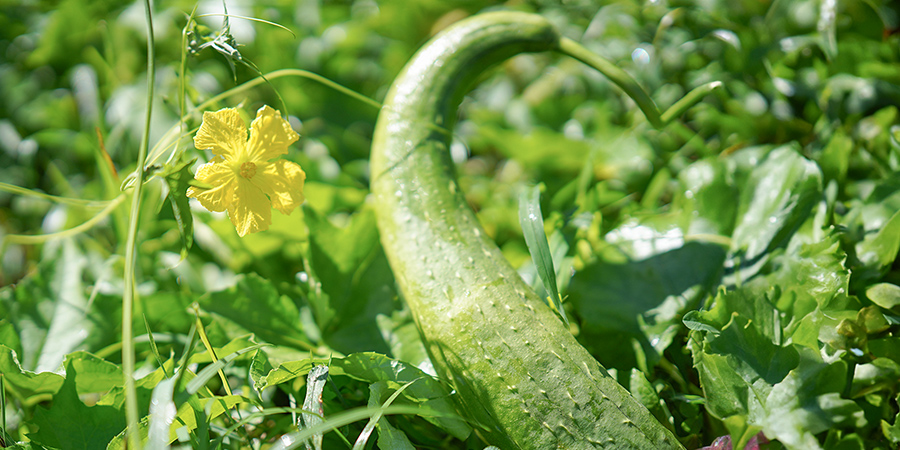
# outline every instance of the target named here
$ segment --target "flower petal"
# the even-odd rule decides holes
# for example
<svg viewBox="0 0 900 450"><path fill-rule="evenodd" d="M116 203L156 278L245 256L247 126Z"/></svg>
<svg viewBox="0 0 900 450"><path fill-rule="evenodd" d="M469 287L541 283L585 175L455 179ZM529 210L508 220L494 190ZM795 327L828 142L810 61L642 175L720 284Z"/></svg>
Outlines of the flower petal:
<svg viewBox="0 0 900 450"><path fill-rule="evenodd" d="M298 164L284 160L278 160L271 163L260 164L258 173L250 180L271 198L272 206L284 214L290 214L293 209L303 203L304 197L303 190L306 174Z"/></svg>
<svg viewBox="0 0 900 450"><path fill-rule="evenodd" d="M287 153L288 147L300 137L293 130L287 120L283 119L278 111L266 105L259 109L256 117L251 124L250 135L247 147L249 161L264 162Z"/></svg>
<svg viewBox="0 0 900 450"><path fill-rule="evenodd" d="M239 236L243 237L247 234L268 229L271 222L271 204L265 194L248 180L237 176L237 187L235 193L235 200L228 210L228 215L236 229Z"/></svg>
<svg viewBox="0 0 900 450"><path fill-rule="evenodd" d="M233 108L226 108L215 112L204 112L201 125L194 138L194 144L197 149L204 150L210 150L216 155L221 155L228 159L237 159L246 147L247 141L246 125L237 110Z"/></svg>
<svg viewBox="0 0 900 450"><path fill-rule="evenodd" d="M217 212L225 211L232 203L234 198L237 177L233 169L226 164L220 157L216 157L211 161L200 166L197 170L195 178L199 181L213 187L210 189L202 189L191 186L187 192L187 197L197 198L206 209Z"/></svg>

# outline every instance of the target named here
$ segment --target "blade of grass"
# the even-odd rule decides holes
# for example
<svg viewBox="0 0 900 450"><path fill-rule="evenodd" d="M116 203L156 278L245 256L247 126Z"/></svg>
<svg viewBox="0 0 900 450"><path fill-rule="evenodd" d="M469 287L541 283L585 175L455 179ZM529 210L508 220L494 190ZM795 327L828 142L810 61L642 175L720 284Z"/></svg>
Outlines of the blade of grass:
<svg viewBox="0 0 900 450"><path fill-rule="evenodd" d="M224 17L235 18L262 23L266 24L271 25L289 32L292 36L296 38L296 34L288 28L280 24L262 19L232 14L214 13L207 13L196 16L196 18L221 16ZM192 13L192 18L194 17Z"/></svg>
<svg viewBox="0 0 900 450"><path fill-rule="evenodd" d="M178 381L175 377L162 380L153 390L150 404L149 417L150 415L147 446L144 450L168 450L169 446L170 428L177 414L177 409L174 402L174 389Z"/></svg>
<svg viewBox="0 0 900 450"><path fill-rule="evenodd" d="M167 377L171 376L167 372L162 359L159 353L157 345L152 333L148 322L145 314L142 314L143 319L148 338L150 345L151 351L156 359L159 366L165 372L165 376Z"/></svg>
<svg viewBox="0 0 900 450"><path fill-rule="evenodd" d="M376 414L386 415L397 414L408 414L423 415L423 413L434 416L440 416L437 412L425 407L420 406L398 405L393 405L388 407L372 408L358 408L342 412L329 417L326 421L313 427L281 436L278 443L272 446L269 450L290 450L302 445L303 441L310 438L315 434L330 431L357 421L369 418Z"/></svg>
<svg viewBox="0 0 900 450"><path fill-rule="evenodd" d="M195 378L188 382L185 389L188 395L192 395L198 392L213 377L223 368L233 360L242 354L261 348L267 344L257 344L234 352L222 358L216 360L202 369Z"/></svg>
<svg viewBox="0 0 900 450"><path fill-rule="evenodd" d="M6 420L6 408L5 391L4 374L0 373L0 445L5 447L7 443Z"/></svg>
<svg viewBox="0 0 900 450"><path fill-rule="evenodd" d="M362 450L365 446L370 436L376 425L383 416L382 409L389 407L393 402L402 392L404 390L421 378L418 378L405 384L395 391L385 402L381 407L381 409L372 416L371 416L369 421L360 434L352 449L353 450ZM378 392L377 388L373 392L374 393Z"/></svg>
<svg viewBox="0 0 900 450"><path fill-rule="evenodd" d="M526 189L520 196L519 207L519 219L528 248L539 275L547 292L550 296L550 305L561 317L565 325L569 325L558 289L553 261L545 231L540 206L540 190L539 186Z"/></svg>
<svg viewBox="0 0 900 450"><path fill-rule="evenodd" d="M329 370L327 365L320 365L314 367L309 373L307 379L307 391L303 406L304 411L310 411L302 413L303 424L305 428L310 428L321 423L324 419L324 407L322 399L322 393L327 382ZM317 433L311 438L312 446L307 440L305 444L308 449L322 450L323 433Z"/></svg>

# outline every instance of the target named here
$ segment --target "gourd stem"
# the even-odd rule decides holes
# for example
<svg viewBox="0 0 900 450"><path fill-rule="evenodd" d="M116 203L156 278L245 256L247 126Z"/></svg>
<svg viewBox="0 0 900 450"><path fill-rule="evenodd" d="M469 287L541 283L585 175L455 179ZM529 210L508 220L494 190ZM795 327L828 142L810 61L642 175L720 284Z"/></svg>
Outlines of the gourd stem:
<svg viewBox="0 0 900 450"><path fill-rule="evenodd" d="M656 128L662 128L666 124L661 118L659 110L656 104L634 78L608 60L590 51L576 41L563 37L559 41L559 51L564 54L582 62L602 73L625 92L629 97L633 99L651 124Z"/></svg>
<svg viewBox="0 0 900 450"><path fill-rule="evenodd" d="M586 64L600 72L623 90L638 106L652 125L659 130L678 118L685 112L714 90L722 86L721 82L717 81L704 84L692 90L665 111L661 113L656 104L634 78L610 61L592 52L577 42L567 38L560 38L558 51Z"/></svg>

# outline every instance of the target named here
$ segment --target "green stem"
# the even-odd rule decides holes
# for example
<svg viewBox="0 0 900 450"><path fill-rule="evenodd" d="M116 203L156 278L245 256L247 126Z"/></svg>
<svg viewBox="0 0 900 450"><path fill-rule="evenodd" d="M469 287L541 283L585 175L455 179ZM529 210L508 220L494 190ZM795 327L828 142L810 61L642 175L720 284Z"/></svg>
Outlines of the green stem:
<svg viewBox="0 0 900 450"><path fill-rule="evenodd" d="M139 416L134 376L135 364L135 354L133 336L133 311L135 292L135 274L137 237L140 221L140 213L145 173L143 169L148 151L155 82L155 69L154 36L150 0L144 0L148 34L147 47L147 108L143 135L136 163L136 180L133 193L125 253L122 335L123 346L122 356L125 390L125 400L127 427L126 435L129 449L140 450L141 444L138 428Z"/></svg>
<svg viewBox="0 0 900 450"><path fill-rule="evenodd" d="M125 198L125 194L122 194L114 199L107 202L107 206L97 214L85 222L77 226L61 231L53 233L34 235L11 234L4 237L4 242L19 244L39 244L54 239L71 236L75 235L88 230L112 213Z"/></svg>
<svg viewBox="0 0 900 450"><path fill-rule="evenodd" d="M184 134L178 132L182 123L186 122L192 114L201 112L224 99L246 91L259 85L278 78L289 76L305 78L315 81L334 90L349 96L379 110L383 105L377 101L343 86L320 75L301 69L281 69L260 76L212 97L199 105L190 113L183 112L179 124L168 131L153 149L146 163L153 164L170 148L170 141L183 138ZM134 182L128 179L123 182L123 187L129 187ZM173 151L172 158L177 153Z"/></svg>
<svg viewBox="0 0 900 450"><path fill-rule="evenodd" d="M633 99L651 124L656 128L662 128L665 124L662 120L657 106L642 87L627 73L608 60L593 53L577 42L567 38L561 38L559 45L559 52L578 60L599 71L622 89L627 95Z"/></svg>
<svg viewBox="0 0 900 450"><path fill-rule="evenodd" d="M719 81L711 82L700 86L689 92L664 112L661 113L656 104L634 78L607 59L593 53L577 42L566 38L561 38L559 44L559 51L564 54L580 61L599 71L622 89L639 107L653 127L661 129L671 122L679 118L682 114L702 100L705 96L722 85Z"/></svg>
<svg viewBox="0 0 900 450"><path fill-rule="evenodd" d="M213 97L204 102L195 108L195 111L201 111L224 98L237 94L267 81L265 79L271 80L285 76L296 76L310 79L367 104L377 109L382 107L381 103L362 94L356 92L322 76L312 72L300 69L281 69L266 74L265 78L261 76L253 79ZM186 120L186 116L181 119Z"/></svg>

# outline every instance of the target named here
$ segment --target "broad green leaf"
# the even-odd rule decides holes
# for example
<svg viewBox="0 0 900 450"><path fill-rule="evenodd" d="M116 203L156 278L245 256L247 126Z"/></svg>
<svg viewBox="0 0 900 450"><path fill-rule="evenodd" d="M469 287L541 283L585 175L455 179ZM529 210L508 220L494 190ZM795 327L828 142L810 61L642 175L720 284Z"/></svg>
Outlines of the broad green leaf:
<svg viewBox="0 0 900 450"><path fill-rule="evenodd" d="M414 380L418 380L403 391L404 397L428 407L440 413L440 417L423 417L459 439L465 439L472 430L463 420L456 417L455 409L451 402L450 393L446 386L436 379L416 368L391 359L377 353L367 352L349 355L341 360L336 365L342 368L345 374L353 378L372 383L379 381L389 381L397 383L407 383Z"/></svg>
<svg viewBox="0 0 900 450"><path fill-rule="evenodd" d="M3 374L5 383L8 390L25 403L32 403L32 398L37 396L52 395L59 391L65 381L64 377L52 372L45 372L37 373L24 370L20 365L15 352L4 345L0 345L0 370Z"/></svg>
<svg viewBox="0 0 900 450"><path fill-rule="evenodd" d="M374 213L368 208L363 208L351 217L345 227L338 227L313 209L306 207L304 213L310 236L309 247L310 302L324 339L332 348L347 353L363 350L386 352L388 348L377 326L376 318L378 314L390 314L394 308L395 290L392 273L379 243Z"/></svg>
<svg viewBox="0 0 900 450"><path fill-rule="evenodd" d="M852 398L859 398L873 393L878 394L883 394L894 391L900 382L900 364L890 358L884 357L876 357L872 362L858 365L854 368L853 378L851 382L850 394Z"/></svg>
<svg viewBox="0 0 900 450"><path fill-rule="evenodd" d="M691 340L691 349L694 356L694 365L699 374L701 384L707 400L707 408L715 417L724 418L736 415L746 415L765 407L764 400L774 384L781 382L788 373L798 362L798 351L792 347L780 347L775 345L765 336L759 333L753 323L741 316L735 315L721 330L717 335L708 334L701 340L696 337Z"/></svg>
<svg viewBox="0 0 900 450"><path fill-rule="evenodd" d="M198 299L199 304L206 310L223 317L258 336L266 342L302 349L309 349L311 344L301 330L299 312L295 303L289 298L279 294L269 281L253 273L239 277L235 286L222 291L209 293Z"/></svg>
<svg viewBox="0 0 900 450"><path fill-rule="evenodd" d="M813 449L820 448L815 435L823 431L842 425L861 427L865 422L863 412L857 404L851 400L840 398L846 382L846 364L841 361L830 363L823 362L819 353L811 349L803 349L798 367L794 370L781 382L774 385L765 401L766 409L761 421L766 436L776 439L790 449Z"/></svg>
<svg viewBox="0 0 900 450"><path fill-rule="evenodd" d="M76 385L78 373L71 361L66 368L66 380L53 398L52 406L48 409L42 406L37 407L33 420L37 430L28 435L30 439L43 445L59 448L91 450L105 448L112 438L125 428L125 419L123 411L113 406L100 404L88 407L79 398Z"/></svg>
<svg viewBox="0 0 900 450"><path fill-rule="evenodd" d="M314 367L319 364L328 364L329 359L305 359L303 360L286 362L271 370L256 383L257 390L261 392L270 387L291 381L298 377L305 376ZM332 376L339 374L331 367Z"/></svg>
<svg viewBox="0 0 900 450"><path fill-rule="evenodd" d="M621 237L624 246L629 245L643 253L642 258L623 262L598 261L576 272L569 286L568 297L581 317L582 340L606 367L630 369L640 356L633 353L632 340L636 340L648 355L650 366L656 363L654 353L661 354L671 343L674 336L681 328L681 316L698 304L699 300L711 290L720 277L725 253L720 246L695 242L684 244L680 231L660 233L647 225L622 226L612 232Z"/></svg>
<svg viewBox="0 0 900 450"><path fill-rule="evenodd" d="M851 160L850 156L854 146L854 142L852 138L845 133L842 129L837 129L831 137L822 154L820 162L824 175L828 179L834 179L842 183L846 179L848 168Z"/></svg>
<svg viewBox="0 0 900 450"><path fill-rule="evenodd" d="M741 190L737 224L732 237L732 250L741 255L742 266L751 266L760 260L767 252L784 245L807 218L814 205L818 202L821 194L821 174L816 164L801 156L795 146L788 145L777 148L768 153L751 173L746 183ZM743 277L747 277L752 273L744 273Z"/></svg>
<svg viewBox="0 0 900 450"><path fill-rule="evenodd" d="M76 390L80 395L90 393L105 393L115 387L122 386L124 383L122 371L119 366L86 352L75 352L66 356L66 366L68 371L69 366L76 371L77 375L74 381L76 386Z"/></svg>
<svg viewBox="0 0 900 450"><path fill-rule="evenodd" d="M694 163L679 172L677 176L680 188L673 202L674 209L681 212L683 222L687 222L686 233L696 235L731 236L735 223L738 205L739 190L730 179L730 174L725 162L717 158L707 158ZM685 229L685 224L680 225Z"/></svg>
<svg viewBox="0 0 900 450"><path fill-rule="evenodd" d="M732 448L737 449L748 449L747 444L752 438L758 434L761 429L761 426L754 426L747 423L747 417L742 415L735 415L730 417L723 419L723 423L726 427L732 439ZM753 447L749 447L751 450Z"/></svg>
<svg viewBox="0 0 900 450"><path fill-rule="evenodd" d="M568 326L568 320L562 304L562 298L557 288L556 273L552 256L544 228L543 219L540 207L540 187L536 186L522 192L519 201L519 219L523 232L524 237L539 277L542 281L546 291L550 295L549 304L561 317L564 323Z"/></svg>

